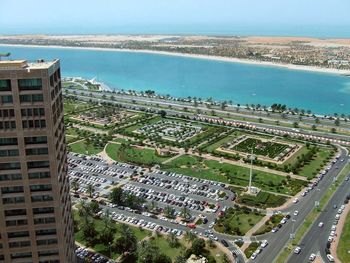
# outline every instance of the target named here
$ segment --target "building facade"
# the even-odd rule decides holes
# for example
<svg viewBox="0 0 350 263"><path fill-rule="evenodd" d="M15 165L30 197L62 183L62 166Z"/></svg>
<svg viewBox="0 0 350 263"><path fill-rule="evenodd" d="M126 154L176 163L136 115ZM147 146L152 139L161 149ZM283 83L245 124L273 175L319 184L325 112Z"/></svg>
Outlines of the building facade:
<svg viewBox="0 0 350 263"><path fill-rule="evenodd" d="M0 262L18 262L63 263L76 262L74 249L73 226L67 169L67 164L60 68L59 59L51 62L40 61L30 63L24 61L0 61L0 192L1 196L0 205Z"/></svg>

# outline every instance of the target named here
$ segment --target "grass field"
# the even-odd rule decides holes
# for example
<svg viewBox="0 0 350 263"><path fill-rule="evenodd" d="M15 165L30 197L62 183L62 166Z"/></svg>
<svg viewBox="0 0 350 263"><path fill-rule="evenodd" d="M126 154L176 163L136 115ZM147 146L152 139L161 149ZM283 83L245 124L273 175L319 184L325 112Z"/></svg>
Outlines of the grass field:
<svg viewBox="0 0 350 263"><path fill-rule="evenodd" d="M337 249L337 254L342 263L350 263L350 213L348 213L340 238Z"/></svg>
<svg viewBox="0 0 350 263"><path fill-rule="evenodd" d="M116 161L123 162L133 163L141 165L150 165L159 164L163 162L170 157L157 156L155 149L149 149L137 148L133 146L128 146L123 147L122 144L113 143L109 143L106 148L106 151L109 157Z"/></svg>
<svg viewBox="0 0 350 263"><path fill-rule="evenodd" d="M313 158L313 160L302 168L298 174L302 176L304 176L308 178L313 178L320 170L323 165L324 165L328 158L330 158L332 155L330 150L325 148L321 148L317 154L317 157Z"/></svg>
<svg viewBox="0 0 350 263"><path fill-rule="evenodd" d="M69 151L77 153L91 155L95 155L103 151L103 148L97 147L96 147L91 144L87 146L84 142L85 141L79 141L81 142L74 143L70 145L69 146Z"/></svg>
<svg viewBox="0 0 350 263"><path fill-rule="evenodd" d="M222 163L212 160L208 160L198 157L190 155L184 155L175 159L171 162L164 166L164 169L173 172L195 177L227 183L246 187L249 183L249 169L244 167L239 166L226 163ZM256 170L253 176L253 185L258 187L265 191L269 191L291 195L294 195L301 190L302 187L305 182L299 180L291 179L287 182L286 177L274 174Z"/></svg>
<svg viewBox="0 0 350 263"><path fill-rule="evenodd" d="M221 233L223 233L242 236L246 233L256 224L263 218L262 214L251 212L253 211L247 212L242 209L229 208L225 213L224 217L218 218L217 224L215 226L215 230Z"/></svg>
<svg viewBox="0 0 350 263"><path fill-rule="evenodd" d="M67 114L71 114L75 112L90 108L90 107L94 106L93 105L79 101L65 100L64 103L64 113Z"/></svg>

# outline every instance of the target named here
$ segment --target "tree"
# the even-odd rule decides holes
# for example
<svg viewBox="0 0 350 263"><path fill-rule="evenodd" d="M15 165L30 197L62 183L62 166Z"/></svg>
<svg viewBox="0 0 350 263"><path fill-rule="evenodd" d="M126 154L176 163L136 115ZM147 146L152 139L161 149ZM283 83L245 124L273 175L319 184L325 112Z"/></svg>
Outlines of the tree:
<svg viewBox="0 0 350 263"><path fill-rule="evenodd" d="M200 238L196 238L192 243L191 249L193 253L197 256L201 255L203 252L205 247L205 243L204 239Z"/></svg>
<svg viewBox="0 0 350 263"><path fill-rule="evenodd" d="M174 263L186 263L187 261L187 259L183 253L180 254L180 255L176 257Z"/></svg>
<svg viewBox="0 0 350 263"><path fill-rule="evenodd" d="M225 254L223 254L222 263L230 263L230 261L227 255Z"/></svg>
<svg viewBox="0 0 350 263"><path fill-rule="evenodd" d="M118 187L116 188L114 188L111 192L109 197L110 201L114 204L120 205L122 204L123 192L122 188Z"/></svg>
<svg viewBox="0 0 350 263"><path fill-rule="evenodd" d="M78 188L79 190L79 183L77 179L75 179L74 181L73 179L71 186L72 184L72 188L74 191L76 195Z"/></svg>
<svg viewBox="0 0 350 263"><path fill-rule="evenodd" d="M89 204L89 208L92 214L96 214L97 213L101 210L98 203L96 202L90 202Z"/></svg>
<svg viewBox="0 0 350 263"><path fill-rule="evenodd" d="M137 251L137 239L134 233L130 227L123 223L120 227L118 236L115 240L114 245L115 249L122 253L123 253L127 252L132 254Z"/></svg>
<svg viewBox="0 0 350 263"><path fill-rule="evenodd" d="M83 236L86 241L89 245L93 244L98 234L97 232L94 224L92 220L91 222L87 222L82 224L81 229Z"/></svg>
<svg viewBox="0 0 350 263"><path fill-rule="evenodd" d="M165 118L167 114L167 112L163 110L161 110L160 109L159 114L162 118Z"/></svg>
<svg viewBox="0 0 350 263"><path fill-rule="evenodd" d="M196 236L193 232L187 231L186 231L184 235L184 239L187 240L188 243L194 242L193 241L196 237Z"/></svg>
<svg viewBox="0 0 350 263"><path fill-rule="evenodd" d="M172 262L170 258L164 254L160 252L159 248L157 247L149 241L142 241L139 247L138 252L138 262L141 263L170 263Z"/></svg>
<svg viewBox="0 0 350 263"><path fill-rule="evenodd" d="M176 235L177 234L170 232L172 233L168 234L167 239L168 242L170 247L174 248L178 246L179 242L178 244L178 239Z"/></svg>
<svg viewBox="0 0 350 263"><path fill-rule="evenodd" d="M188 208L187 207L183 207L181 211L181 216L186 219L187 218L191 217L191 214Z"/></svg>
<svg viewBox="0 0 350 263"><path fill-rule="evenodd" d="M88 184L87 187L86 191L87 189L87 194L88 194L90 198L92 198L94 191L94 186L92 184Z"/></svg>

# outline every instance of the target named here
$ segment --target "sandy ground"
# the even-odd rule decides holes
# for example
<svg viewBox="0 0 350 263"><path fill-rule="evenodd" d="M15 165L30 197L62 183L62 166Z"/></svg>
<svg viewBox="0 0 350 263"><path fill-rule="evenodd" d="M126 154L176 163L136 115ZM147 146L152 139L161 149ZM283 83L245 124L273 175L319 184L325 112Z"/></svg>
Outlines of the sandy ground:
<svg viewBox="0 0 350 263"><path fill-rule="evenodd" d="M311 66L307 66L287 64L283 64L270 62L241 59L228 57L213 56L192 54L187 54L181 53L160 51L142 50L123 49L105 48L76 47L57 46L51 45L53 46L29 45L16 45L12 44L10 45L0 44L0 46L16 46L31 47L50 48L73 49L80 49L101 51L128 52L143 53L164 55L173 56L184 57L188 57L200 59L221 61L226 62L241 63L257 65L266 66L280 67L287 68L293 70L297 70L317 72L325 73L338 74L350 74L350 70L343 70L328 68L323 68Z"/></svg>

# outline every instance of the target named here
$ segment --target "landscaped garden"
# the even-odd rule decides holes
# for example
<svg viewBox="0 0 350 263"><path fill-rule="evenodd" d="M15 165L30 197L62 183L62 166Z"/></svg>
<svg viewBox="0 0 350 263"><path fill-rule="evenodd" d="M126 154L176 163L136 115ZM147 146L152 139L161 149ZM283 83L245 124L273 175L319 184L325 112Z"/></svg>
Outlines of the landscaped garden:
<svg viewBox="0 0 350 263"><path fill-rule="evenodd" d="M239 195L238 196L235 201L240 204L244 205L257 207L259 208L278 207L282 205L287 201L287 197L279 195L277 195L262 191L260 191L256 196L254 195L243 194Z"/></svg>
<svg viewBox="0 0 350 263"><path fill-rule="evenodd" d="M109 157L116 161L122 162L133 163L135 164L151 166L156 164L160 164L168 159L173 156L172 154L164 155L160 155L155 149L140 147L142 146L135 146L124 143L109 143L106 148L106 152Z"/></svg>
<svg viewBox="0 0 350 263"><path fill-rule="evenodd" d="M342 263L350 263L350 218L350 213L349 213L346 218L345 224L344 224L337 249L337 254Z"/></svg>
<svg viewBox="0 0 350 263"><path fill-rule="evenodd" d="M206 159L191 155L183 155L162 166L164 169L169 171L194 177L227 183L244 187L248 186L249 182L249 169L245 167ZM307 183L303 181L257 170L254 170L253 175L253 185L260 188L265 191L270 191L290 195L294 195L300 191Z"/></svg>
<svg viewBox="0 0 350 263"><path fill-rule="evenodd" d="M226 210L223 216L218 218L217 222L215 225L215 230L221 233L233 235L243 236L256 224L265 216L256 210L254 211L247 207L240 207L235 204L235 208L231 207Z"/></svg>

